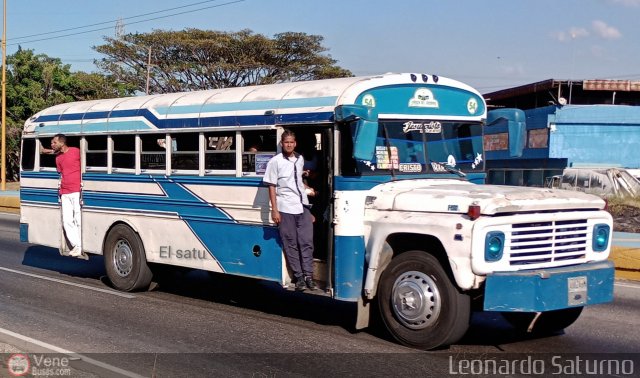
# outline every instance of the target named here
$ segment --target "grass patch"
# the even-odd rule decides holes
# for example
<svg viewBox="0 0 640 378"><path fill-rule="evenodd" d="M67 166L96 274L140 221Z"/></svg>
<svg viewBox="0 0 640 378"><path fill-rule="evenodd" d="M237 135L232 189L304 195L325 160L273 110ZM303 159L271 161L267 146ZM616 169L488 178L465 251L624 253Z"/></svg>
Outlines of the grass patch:
<svg viewBox="0 0 640 378"><path fill-rule="evenodd" d="M611 197L607 199L609 212L613 214L616 213L623 212L625 208L631 207L640 208L640 196L617 196L615 197Z"/></svg>

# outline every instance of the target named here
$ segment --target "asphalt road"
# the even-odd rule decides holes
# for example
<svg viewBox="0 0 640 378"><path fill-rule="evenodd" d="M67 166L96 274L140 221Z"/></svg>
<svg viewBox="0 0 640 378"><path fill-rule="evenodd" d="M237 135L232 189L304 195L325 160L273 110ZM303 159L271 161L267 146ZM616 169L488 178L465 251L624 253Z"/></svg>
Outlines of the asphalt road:
<svg viewBox="0 0 640 378"><path fill-rule="evenodd" d="M437 376L460 373L460 365L452 365L452 359L499 358L521 359L531 356L578 353L600 359L603 353L614 359L635 358L634 375L640 370L638 356L623 354L636 352L640 345L640 284L627 281L616 282L614 303L587 308L579 320L563 334L534 338L518 334L496 313L474 313L470 330L461 342L445 350L422 352L403 347L372 331L355 332L352 328L356 309L350 304L332 301L328 298L285 291L275 284L191 271L171 271L162 273L155 290L139 293L123 293L111 289L105 277L102 256L93 256L87 261L60 256L55 249L19 243L18 216L0 214L0 344L9 345L8 351L57 353L61 356L72 356L73 376L185 376L220 375L261 377L282 376L388 375ZM0 364L0 377L5 373Z"/></svg>

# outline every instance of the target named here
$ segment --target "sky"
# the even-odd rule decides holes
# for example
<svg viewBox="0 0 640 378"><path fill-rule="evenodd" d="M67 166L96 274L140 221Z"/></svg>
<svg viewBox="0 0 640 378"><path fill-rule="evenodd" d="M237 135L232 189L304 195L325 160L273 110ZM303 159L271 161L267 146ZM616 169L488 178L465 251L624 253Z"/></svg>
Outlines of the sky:
<svg viewBox="0 0 640 378"><path fill-rule="evenodd" d="M116 24L120 24L125 33L145 33L155 29L180 30L187 28L227 31L249 30L271 37L276 33L292 31L323 36L328 53L342 67L348 69L357 76L394 72L409 72L435 74L464 82L484 93L553 78L565 80L606 79L640 80L640 0L388 0L59 0L2 0L6 2L7 54L13 54L20 47L61 59L75 71L97 72L92 60L102 58L92 48L103 43L103 36L115 36Z"/></svg>

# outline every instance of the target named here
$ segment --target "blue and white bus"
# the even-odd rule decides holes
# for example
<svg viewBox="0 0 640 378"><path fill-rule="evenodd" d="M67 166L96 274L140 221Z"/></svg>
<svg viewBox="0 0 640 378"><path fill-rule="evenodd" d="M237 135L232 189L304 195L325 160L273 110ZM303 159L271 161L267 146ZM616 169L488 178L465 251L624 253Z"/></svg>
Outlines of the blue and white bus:
<svg viewBox="0 0 640 378"><path fill-rule="evenodd" d="M313 199L315 248L314 277L327 294L338 300L358 303L357 329L367 327L372 316L378 314L391 334L404 345L428 349L457 342L468 328L473 296L484 310L505 312L512 324L545 331L564 328L576 320L584 306L613 300L613 266L607 261L612 223L601 199L586 194L542 189L480 185L484 181L483 126L486 120L486 105L480 93L457 81L428 74L387 74L378 76L346 78L58 104L38 113L26 122L22 142L21 181L21 240L58 248L64 254L67 248L60 221L54 156L38 153L56 133L66 134L69 145L80 147L83 174L82 241L85 252L104 255L107 275L116 288L127 291L147 289L157 263L274 281L286 286L291 282L276 226L271 221L267 187L261 182L267 161L281 149L278 143L284 128L294 130L305 159L314 162L315 179L310 184L319 194Z"/></svg>

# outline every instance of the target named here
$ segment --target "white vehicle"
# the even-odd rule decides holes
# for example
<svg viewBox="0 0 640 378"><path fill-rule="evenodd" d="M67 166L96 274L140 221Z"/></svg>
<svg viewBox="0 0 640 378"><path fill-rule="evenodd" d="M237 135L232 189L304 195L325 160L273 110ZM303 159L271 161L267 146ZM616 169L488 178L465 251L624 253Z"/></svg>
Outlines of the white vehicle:
<svg viewBox="0 0 640 378"><path fill-rule="evenodd" d="M395 339L408 346L429 349L457 342L468 328L473 297L486 311L501 311L517 326L544 331L562 329L576 320L584 306L613 300L613 266L608 260L612 222L601 199L587 194L518 187L478 185L484 182L483 128L487 107L480 93L458 81L426 74L388 74L379 76L346 78L61 104L39 112L26 122L22 142L21 187L21 240L64 249L60 225L54 157L37 153L57 133L65 133L70 144L81 147L83 173L82 243L87 253L103 254L109 279L121 290L143 290L150 284L155 264L175 265L274 281L286 286L290 281L276 226L270 221L267 189L262 181L266 162L281 149L277 142L284 128L293 129L301 140L312 140L306 160L316 160L316 257L315 276L328 296L358 304L357 329L368 326L373 315L379 315Z"/></svg>
<svg viewBox="0 0 640 378"><path fill-rule="evenodd" d="M628 170L621 168L565 168L562 175L552 177L547 179L546 187L578 191L597 195L602 197L619 196L636 196L640 194L640 181Z"/></svg>

